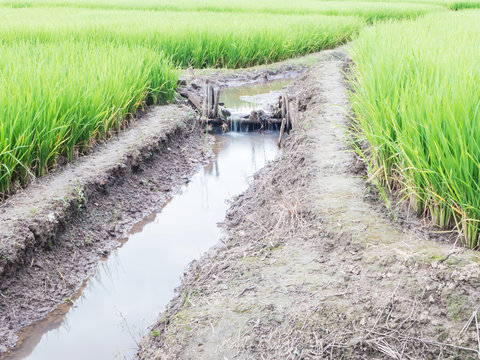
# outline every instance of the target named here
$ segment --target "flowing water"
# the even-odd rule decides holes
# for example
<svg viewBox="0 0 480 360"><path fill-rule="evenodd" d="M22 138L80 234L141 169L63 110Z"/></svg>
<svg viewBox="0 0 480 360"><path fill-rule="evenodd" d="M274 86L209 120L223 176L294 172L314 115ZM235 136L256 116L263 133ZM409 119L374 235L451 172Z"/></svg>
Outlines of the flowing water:
<svg viewBox="0 0 480 360"><path fill-rule="evenodd" d="M144 335L148 325L152 324L174 294L174 288L180 284L181 277L188 263L197 258L218 242L222 235L217 223L223 220L228 206L227 200L244 191L247 187L254 173L275 157L277 152L276 139L277 135L273 133L230 133L216 136L217 140L214 146L215 158L211 163L201 169L159 213L155 213L134 227L126 242L99 265L96 274L86 281L82 288L73 300L73 305L64 304L45 319L27 329L22 343L7 359L49 360L56 359L82 360L129 359L134 355L139 339Z"/></svg>
<svg viewBox="0 0 480 360"><path fill-rule="evenodd" d="M281 89L288 85L293 80L289 79L282 79L269 82L228 88L221 91L220 96L220 102L232 113L229 117L229 126L231 131L240 132L247 132L256 128L241 121L242 118L248 118L252 111L263 110L267 114L271 116L272 106L277 105L281 93ZM271 130L278 130L275 125Z"/></svg>

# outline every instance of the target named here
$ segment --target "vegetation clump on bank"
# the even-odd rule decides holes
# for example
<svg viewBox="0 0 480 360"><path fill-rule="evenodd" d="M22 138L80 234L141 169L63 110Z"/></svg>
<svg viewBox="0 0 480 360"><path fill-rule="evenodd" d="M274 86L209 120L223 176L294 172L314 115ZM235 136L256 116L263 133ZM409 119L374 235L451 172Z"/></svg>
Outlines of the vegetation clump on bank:
<svg viewBox="0 0 480 360"><path fill-rule="evenodd" d="M360 151L368 161L369 172L377 181L381 188L400 190L404 197L419 215L427 215L440 227L446 229L458 229L467 245L472 248L479 248L480 216L480 125L480 67L478 62L480 29L479 12L473 11L440 14L413 21L385 24L364 30L352 47L352 53L355 64L353 87L351 98L359 133L358 140L369 145Z"/></svg>
<svg viewBox="0 0 480 360"><path fill-rule="evenodd" d="M0 119L0 194L8 192L12 183L25 184L31 176L40 176L56 165L61 157L69 161L78 152L85 151L93 142L106 136L110 130L120 128L126 115L133 112L145 99L152 103L171 98L177 79L177 73L163 54L141 47L128 47L105 43L101 46L80 41L42 42L23 41L0 43L0 50L3 55L0 60L0 101L2 105Z"/></svg>

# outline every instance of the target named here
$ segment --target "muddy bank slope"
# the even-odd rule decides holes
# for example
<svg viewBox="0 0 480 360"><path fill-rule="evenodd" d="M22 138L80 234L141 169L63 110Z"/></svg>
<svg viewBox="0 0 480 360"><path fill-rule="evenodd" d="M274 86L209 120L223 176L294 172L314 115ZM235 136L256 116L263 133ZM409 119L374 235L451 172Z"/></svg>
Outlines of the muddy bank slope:
<svg viewBox="0 0 480 360"><path fill-rule="evenodd" d="M401 359L457 359L476 358L478 350L475 311L479 303L480 265L478 253L455 247L452 243L430 240L417 231L392 223L378 205L369 200L369 192L354 156L347 148L342 127L348 126L348 100L343 72L348 62L344 51L333 51L294 84L291 98L298 97L300 102L300 122L287 143L282 157L266 168L245 194L235 200L224 224L227 234L223 242L206 256L191 265L176 296L140 345L138 359Z"/></svg>
<svg viewBox="0 0 480 360"><path fill-rule="evenodd" d="M184 105L167 105L153 108L131 124L129 128L107 143L96 147L92 153L31 184L28 188L0 204L0 355L17 342L17 334L22 341L22 332L14 333L19 329L41 318L59 304L65 303L59 312L67 312L69 305L64 299L74 298L83 281L93 270L99 260L121 244L118 240L132 225L155 210L159 210L208 156L207 139L198 126L193 113Z"/></svg>

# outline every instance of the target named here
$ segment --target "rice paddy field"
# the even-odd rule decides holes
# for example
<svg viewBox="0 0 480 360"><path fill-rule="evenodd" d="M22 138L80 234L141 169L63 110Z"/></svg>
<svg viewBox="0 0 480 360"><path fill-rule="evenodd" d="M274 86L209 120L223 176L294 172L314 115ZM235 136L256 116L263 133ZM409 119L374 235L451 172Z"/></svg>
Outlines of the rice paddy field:
<svg viewBox="0 0 480 360"><path fill-rule="evenodd" d="M258 1L222 0L215 1L187 0L100 0L34 0L30 1L0 1L0 197L5 197L31 180L52 170L59 164L72 159L123 126L127 118L145 105L166 103L173 99L179 72L186 67L201 68L207 67L236 68L268 63L348 44L356 65L352 77L352 98L358 140L368 145L361 150L379 186L400 189L419 214L428 214L442 228L458 227L469 247L478 247L480 202L476 196L480 186L480 159L478 109L480 97L478 56L479 14L476 10L454 11L480 7L480 1L420 0L363 1L277 0Z"/></svg>

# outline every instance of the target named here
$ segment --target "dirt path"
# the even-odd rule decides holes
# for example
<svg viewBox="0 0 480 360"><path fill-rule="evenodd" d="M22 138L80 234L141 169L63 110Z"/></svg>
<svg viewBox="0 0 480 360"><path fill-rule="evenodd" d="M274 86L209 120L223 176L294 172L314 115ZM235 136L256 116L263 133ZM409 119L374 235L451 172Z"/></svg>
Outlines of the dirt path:
<svg viewBox="0 0 480 360"><path fill-rule="evenodd" d="M343 51L333 51L294 84L292 94L300 99L301 121L287 143L282 157L266 168L245 194L235 200L224 224L227 234L223 242L206 256L191 265L177 294L140 346L138 359L428 359L476 359L478 346L475 322L461 331L479 304L480 265L478 253L455 247L451 242L430 240L417 231L392 223L379 205L369 200L371 192L364 182L361 168L345 143L343 127L348 126L348 98L343 73L348 61Z"/></svg>

